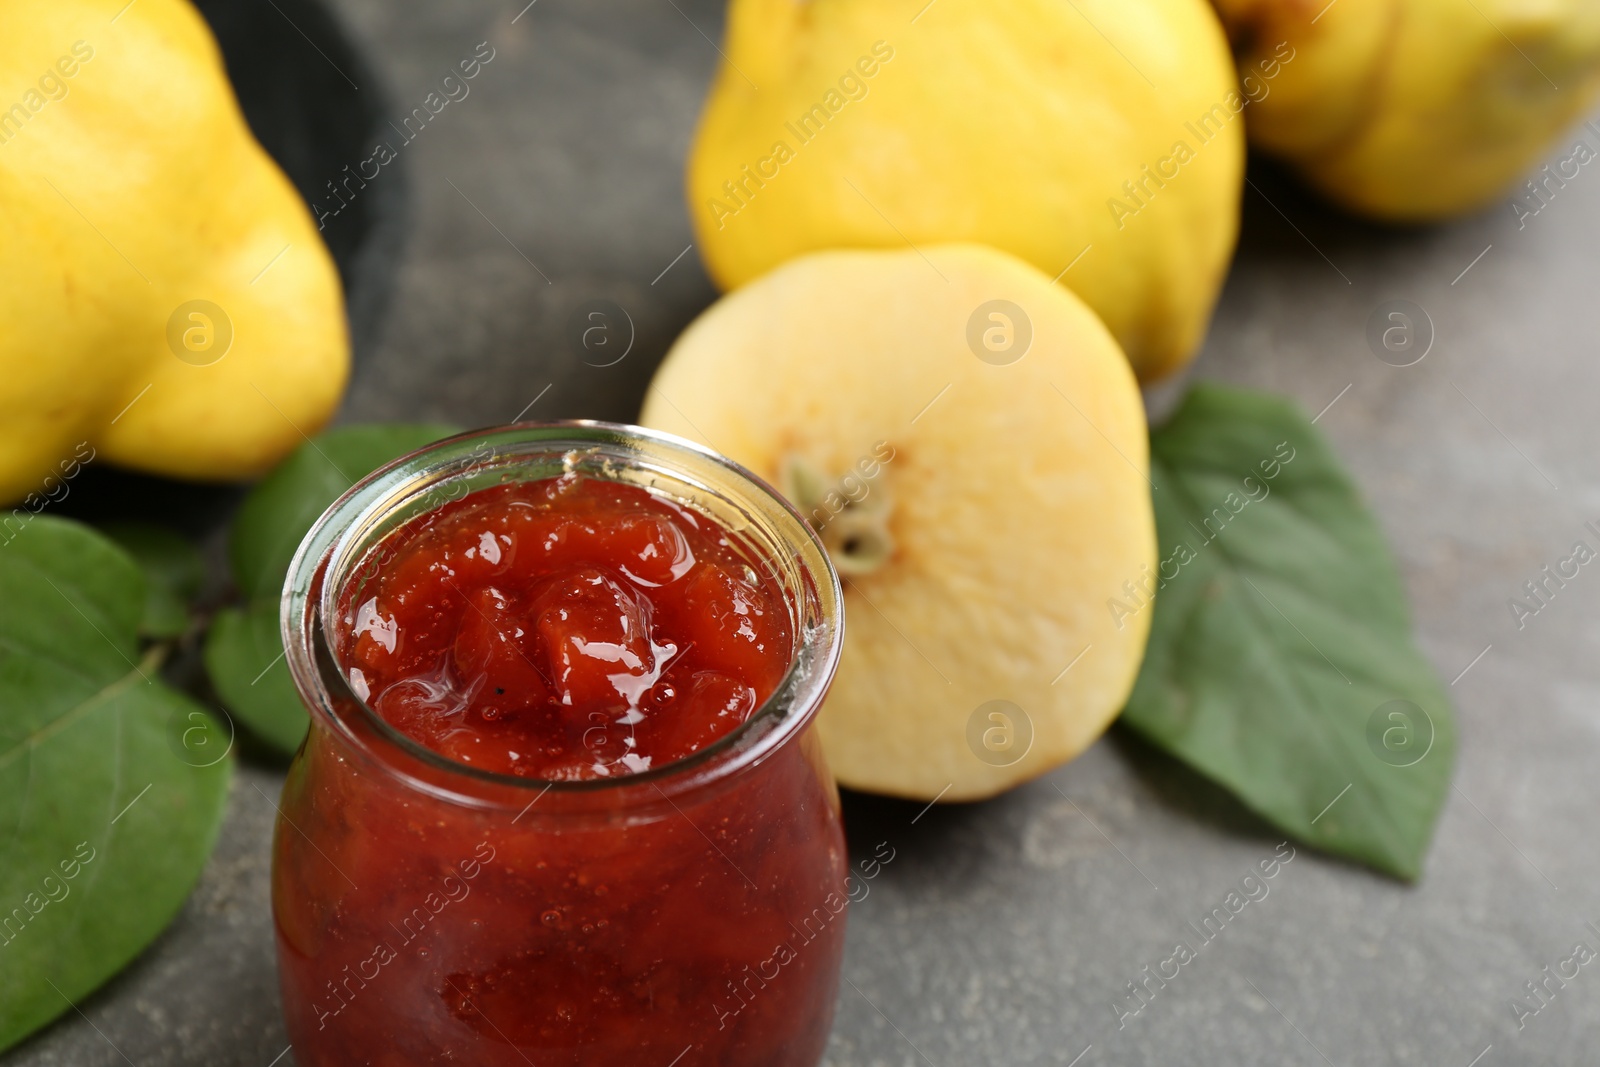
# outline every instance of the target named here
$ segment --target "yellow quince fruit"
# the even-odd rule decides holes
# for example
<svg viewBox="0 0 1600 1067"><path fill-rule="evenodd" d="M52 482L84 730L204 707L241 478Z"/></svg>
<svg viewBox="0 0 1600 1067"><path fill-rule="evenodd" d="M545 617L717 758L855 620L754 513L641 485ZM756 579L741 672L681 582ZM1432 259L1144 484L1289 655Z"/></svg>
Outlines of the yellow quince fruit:
<svg viewBox="0 0 1600 1067"><path fill-rule="evenodd" d="M716 284L729 290L804 252L833 247L915 248L952 240L989 244L1019 256L1079 294L1111 329L1141 378L1155 379L1186 363L1200 343L1234 246L1244 160L1243 107L1224 33L1205 0L731 0L721 66L698 127L688 164L688 200L701 254Z"/></svg>
<svg viewBox="0 0 1600 1067"><path fill-rule="evenodd" d="M1288 0L1214 0L1237 50L1243 90L1253 99L1247 114L1251 143L1291 163L1309 184L1348 210L1398 223L1436 220L1482 207L1502 195L1561 132L1593 106L1600 87L1600 6L1588 0ZM1270 86L1260 77L1267 68L1279 72Z"/></svg>
<svg viewBox="0 0 1600 1067"><path fill-rule="evenodd" d="M233 479L260 473L324 423L337 405L348 375L349 351L340 282L303 200L247 129L208 26L185 0L7 0L0 42L0 374L0 502L42 493L91 455L146 472L194 479Z"/></svg>
<svg viewBox="0 0 1600 1067"><path fill-rule="evenodd" d="M1151 612L1120 618L1107 603L1155 568L1156 550L1145 415L1137 382L1115 340L1085 304L1042 272L1007 253L976 245L929 245L917 250L842 250L803 255L723 298L686 329L663 362L647 394L642 422L701 442L743 463L779 487L817 531L843 579L847 621L841 664L817 723L826 758L842 783L854 788L920 799L970 800L993 795L1071 759L1098 738L1124 705L1141 664Z"/></svg>

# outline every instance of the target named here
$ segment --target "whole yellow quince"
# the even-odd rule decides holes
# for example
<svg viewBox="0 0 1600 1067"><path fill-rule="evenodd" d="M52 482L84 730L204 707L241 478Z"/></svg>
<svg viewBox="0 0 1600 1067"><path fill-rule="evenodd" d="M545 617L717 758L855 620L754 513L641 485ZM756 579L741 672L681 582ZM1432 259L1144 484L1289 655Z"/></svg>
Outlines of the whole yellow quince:
<svg viewBox="0 0 1600 1067"><path fill-rule="evenodd" d="M688 200L703 259L718 285L732 289L801 253L833 247L915 248L952 240L984 243L1011 252L1073 290L1106 322L1142 379L1154 379L1184 364L1199 346L1235 242L1244 157L1243 107L1224 33L1204 0L731 0L721 66L698 128L688 166Z"/></svg>
<svg viewBox="0 0 1600 1067"><path fill-rule="evenodd" d="M42 493L91 455L146 472L197 479L231 479L261 472L322 425L336 407L347 377L350 351L337 272L299 195L252 136L238 107L210 30L186 0L6 0L0 42L0 379L0 501Z"/></svg>
<svg viewBox="0 0 1600 1067"><path fill-rule="evenodd" d="M1600 6L1590 0L1276 0L1214 0L1236 46L1245 92L1260 95L1248 112L1248 132L1254 145L1293 164L1308 183L1349 210L1398 222L1435 220L1481 207L1503 193L1558 134L1593 105L1600 82ZM1265 61L1286 51L1295 55L1272 85L1253 90Z"/></svg>

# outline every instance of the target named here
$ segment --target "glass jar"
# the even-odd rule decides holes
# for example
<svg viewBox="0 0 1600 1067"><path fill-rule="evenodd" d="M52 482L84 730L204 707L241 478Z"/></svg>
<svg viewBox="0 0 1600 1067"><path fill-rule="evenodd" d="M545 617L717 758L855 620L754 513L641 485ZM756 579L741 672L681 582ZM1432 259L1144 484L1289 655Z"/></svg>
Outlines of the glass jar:
<svg viewBox="0 0 1600 1067"><path fill-rule="evenodd" d="M629 426L572 422L519 426L455 436L392 463L359 482L322 516L302 544L288 575L282 619L288 664L311 717L310 731L287 775L274 842L273 899L282 992L290 1036L301 1067L435 1064L510 1065L814 1067L822 1056L834 1008L843 946L847 862L838 797L811 724L838 662L842 635L841 592L827 555L800 517L766 484L728 460L680 439ZM342 590L383 568L385 538L410 520L480 487L571 473L640 485L717 521L750 562L774 576L791 617L795 649L782 684L743 726L686 759L621 778L551 782L499 775L448 760L396 731L353 692L338 662L334 610Z"/></svg>

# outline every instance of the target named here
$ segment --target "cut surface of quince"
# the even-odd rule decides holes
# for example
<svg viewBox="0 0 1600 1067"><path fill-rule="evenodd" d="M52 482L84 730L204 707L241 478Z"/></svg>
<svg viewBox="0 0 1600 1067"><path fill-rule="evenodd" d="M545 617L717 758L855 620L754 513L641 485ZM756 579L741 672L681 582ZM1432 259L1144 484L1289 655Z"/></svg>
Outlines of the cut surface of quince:
<svg viewBox="0 0 1600 1067"><path fill-rule="evenodd" d="M845 786L911 798L957 800L987 797L1071 759L1098 737L1124 704L1142 657L1151 611L1113 612L1108 602L1126 603L1125 583L1142 584L1155 561L1155 533L1147 477L1147 426L1136 380L1115 340L1082 301L1012 255L973 244L898 251L835 251L802 256L721 300L689 327L663 363L648 393L641 421L716 448L779 486L818 532L844 579L847 621L843 662L818 721L827 759Z"/></svg>

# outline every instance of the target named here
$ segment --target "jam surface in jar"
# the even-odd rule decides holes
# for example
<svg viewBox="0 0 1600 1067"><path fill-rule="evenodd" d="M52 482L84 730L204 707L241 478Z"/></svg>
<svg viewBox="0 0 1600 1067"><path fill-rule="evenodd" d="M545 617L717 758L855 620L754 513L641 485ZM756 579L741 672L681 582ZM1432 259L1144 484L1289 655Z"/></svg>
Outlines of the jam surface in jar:
<svg viewBox="0 0 1600 1067"><path fill-rule="evenodd" d="M793 643L790 621L779 591L734 550L725 531L702 515L631 485L566 475L480 490L422 517L399 533L375 580L347 590L341 605L350 684L384 719L415 741L461 763L499 773L548 780L573 780L636 773L690 756L742 725L779 684L790 660Z"/></svg>
<svg viewBox="0 0 1600 1067"><path fill-rule="evenodd" d="M777 745L705 786L631 780L702 751L745 724L780 685L798 653L793 596L759 570L751 549L706 515L633 485L571 475L482 488L403 523L381 539L336 589L328 641L352 690L397 731L456 764L511 777L515 804L465 802L421 789L317 716L286 780L274 846L273 901L285 1019L301 1067L445 1065L572 1067L815 1067L827 1043L842 962L849 876L838 797L808 716Z"/></svg>

